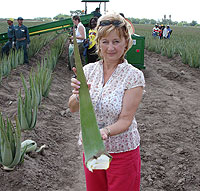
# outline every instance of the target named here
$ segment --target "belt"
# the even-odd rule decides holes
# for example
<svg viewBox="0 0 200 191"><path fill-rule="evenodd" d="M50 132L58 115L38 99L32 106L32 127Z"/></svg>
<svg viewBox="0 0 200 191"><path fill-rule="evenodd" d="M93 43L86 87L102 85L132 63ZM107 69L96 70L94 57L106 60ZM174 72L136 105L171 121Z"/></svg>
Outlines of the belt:
<svg viewBox="0 0 200 191"><path fill-rule="evenodd" d="M17 41L21 41L26 40L26 37L22 37L24 38L16 39Z"/></svg>

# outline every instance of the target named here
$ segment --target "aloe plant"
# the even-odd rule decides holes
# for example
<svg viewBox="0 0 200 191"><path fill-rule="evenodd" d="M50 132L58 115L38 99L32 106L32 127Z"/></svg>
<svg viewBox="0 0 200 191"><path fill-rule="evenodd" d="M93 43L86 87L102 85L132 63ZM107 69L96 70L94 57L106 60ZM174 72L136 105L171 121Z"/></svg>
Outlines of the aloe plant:
<svg viewBox="0 0 200 191"><path fill-rule="evenodd" d="M17 165L23 161L24 154L26 151L26 147L23 148L25 149L21 149L21 133L19 121L18 121L17 117L15 118L16 122L16 127L15 129L10 119L6 118L8 119L5 121L2 116L2 114L0 114L0 164L2 164L4 169L7 170L13 170L15 167Z"/></svg>
<svg viewBox="0 0 200 191"><path fill-rule="evenodd" d="M37 72L37 78L38 78L40 83L41 83L42 96L44 97L48 97L49 92L50 90L52 79L52 71L48 68L47 67L46 61L44 58L40 65L38 65Z"/></svg>
<svg viewBox="0 0 200 191"><path fill-rule="evenodd" d="M21 129L26 130L30 130L34 128L36 124L37 120L37 114L38 108L36 92L34 87L32 86L28 89L23 76L22 74L21 77L23 84L25 93L25 97L23 101L21 94L21 90L18 97L18 116L19 122L21 126Z"/></svg>

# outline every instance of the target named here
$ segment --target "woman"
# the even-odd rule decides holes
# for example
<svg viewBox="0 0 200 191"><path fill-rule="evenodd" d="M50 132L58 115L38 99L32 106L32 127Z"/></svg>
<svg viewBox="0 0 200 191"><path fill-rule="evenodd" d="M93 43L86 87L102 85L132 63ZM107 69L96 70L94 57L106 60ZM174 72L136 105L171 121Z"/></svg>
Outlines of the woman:
<svg viewBox="0 0 200 191"><path fill-rule="evenodd" d="M96 28L98 18L96 17L92 17L94 18L91 18L89 25L90 26L89 35L89 46L87 52L88 63L96 62L98 60L98 56L96 52L96 39L95 41L97 30L96 32L95 26Z"/></svg>
<svg viewBox="0 0 200 191"><path fill-rule="evenodd" d="M143 73L128 63L124 58L125 54L131 46L131 37L129 32L127 23L121 15L111 14L100 17L97 24L97 50L101 60L97 62L89 64L84 67L84 71L90 90L90 94L95 111L98 125L107 150L113 157L108 170L96 170L92 173L84 166L86 181L87 191L140 191L140 151L139 153L140 138L135 117L136 111L142 98L143 88L145 85ZM68 104L71 112L75 112L79 110L79 103L78 101L79 89L81 85L77 79L73 78L71 80L71 85L74 89L73 94L70 98ZM77 72L74 68L73 72Z"/></svg>
<svg viewBox="0 0 200 191"><path fill-rule="evenodd" d="M75 15L72 19L74 24L76 27L76 35L79 51L81 58L81 59L83 66L86 64L84 55L83 54L84 50L84 46L83 43L85 38L86 40L86 31L84 25L81 23L80 18L79 16ZM70 59L70 62L71 68L75 67L74 53L72 53L72 55ZM73 40L73 36L69 39Z"/></svg>

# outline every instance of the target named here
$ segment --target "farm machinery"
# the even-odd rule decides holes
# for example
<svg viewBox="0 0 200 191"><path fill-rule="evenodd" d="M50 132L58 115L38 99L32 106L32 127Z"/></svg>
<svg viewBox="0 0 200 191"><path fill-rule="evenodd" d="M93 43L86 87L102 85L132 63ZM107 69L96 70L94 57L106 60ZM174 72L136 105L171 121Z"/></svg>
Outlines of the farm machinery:
<svg viewBox="0 0 200 191"><path fill-rule="evenodd" d="M73 23L71 18L67 18L67 19L60 20L42 24L34 26L28 27L30 37L31 36L38 35L54 31L56 31L73 27ZM86 25L90 22L89 21L93 15L91 14L86 15L81 16L80 15L81 21L84 25ZM7 33L4 33L0 34L0 43L6 42L8 40Z"/></svg>
<svg viewBox="0 0 200 191"><path fill-rule="evenodd" d="M127 59L129 63L140 69L144 69L145 68L144 63L144 53L145 41L145 37L138 35L134 33L135 34L132 34L133 45L132 46L129 50L126 55L126 59ZM65 30L67 30L73 27L73 22L71 18L67 18L67 19L60 20L42 24L34 26L28 27L30 37L31 36L38 35L54 31ZM82 0L80 1L85 3L85 15L81 15L80 18L82 23L86 26L88 26L90 20L93 16L93 14L87 14L87 3L99 3L99 7L100 9L101 3L104 3L104 13L106 13L106 3L110 1L108 0ZM1 33L0 36L0 43L6 42L8 40L7 33ZM126 20L130 22L127 18ZM133 30L134 32L134 27Z"/></svg>

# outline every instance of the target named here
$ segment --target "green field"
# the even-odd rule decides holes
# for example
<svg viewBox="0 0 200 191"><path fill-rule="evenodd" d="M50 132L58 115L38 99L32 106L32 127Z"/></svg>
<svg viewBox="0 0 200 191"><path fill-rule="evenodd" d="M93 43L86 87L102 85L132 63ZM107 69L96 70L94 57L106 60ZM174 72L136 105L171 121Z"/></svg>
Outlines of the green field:
<svg viewBox="0 0 200 191"><path fill-rule="evenodd" d="M41 24L45 23L46 22L38 21L27 21L25 19L23 24L28 27ZM4 33L7 32L8 25L6 20L4 21L1 20L0 23L0 33ZM17 25L17 21L14 21L14 25Z"/></svg>
<svg viewBox="0 0 200 191"><path fill-rule="evenodd" d="M6 20L4 21L0 20L0 33L6 33L8 29L8 25ZM24 24L24 25L28 27L37 25L45 23L46 22L38 21L26 21L25 19ZM14 25L17 25L17 21L14 21ZM2 45L1 43L0 46L0 50L1 52Z"/></svg>
<svg viewBox="0 0 200 191"><path fill-rule="evenodd" d="M186 27L170 26L173 31L170 40L166 39L161 40L157 38L155 40L152 36L152 31L153 25L136 24L134 25L136 33L135 31L135 33L140 35L145 36L145 47L147 50L155 52L167 57L171 58L177 55L180 55L183 63L188 64L192 67L200 67L200 34L200 28L190 27ZM37 25L44 23L45 22L39 21L24 21L24 25L29 26L27 27ZM5 21L0 21L0 33L7 32L7 22ZM16 26L17 22L17 21L13 22Z"/></svg>
<svg viewBox="0 0 200 191"><path fill-rule="evenodd" d="M153 26L151 25L138 25L134 25L137 34L144 36L145 36L145 47L147 50L155 52L167 57L171 58L177 55L177 54L181 56L182 60L183 63L188 64L192 67L200 67L200 36L200 28L190 27L186 27L170 26L173 31L170 40L168 39L163 39L161 40L157 38L155 40L152 36L152 30Z"/></svg>

